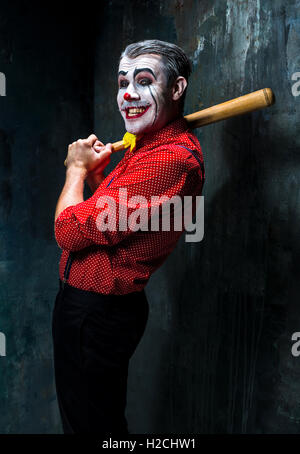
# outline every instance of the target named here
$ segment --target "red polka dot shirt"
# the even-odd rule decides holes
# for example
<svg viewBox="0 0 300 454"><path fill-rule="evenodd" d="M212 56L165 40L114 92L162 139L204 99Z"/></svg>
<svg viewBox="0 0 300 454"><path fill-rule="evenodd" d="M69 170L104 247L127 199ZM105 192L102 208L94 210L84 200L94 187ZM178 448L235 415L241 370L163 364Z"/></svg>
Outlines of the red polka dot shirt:
<svg viewBox="0 0 300 454"><path fill-rule="evenodd" d="M195 196L201 195L205 177L202 150L197 138L188 128L185 120L181 117L157 132L146 134L138 141L135 149L126 151L123 158L109 175L102 182L90 198L73 206L69 206L61 212L55 223L55 238L62 252L59 268L59 277L70 285L84 290L107 294L115 294L119 295L142 290L152 274L165 260L172 251L185 228L184 221L181 229L175 228L172 220L176 210L170 203L171 216L168 228L163 228L161 219L164 202L174 196L182 197L187 195L192 196L193 217L195 213ZM156 215L156 228L151 224ZM109 224L107 228L102 227L105 223Z"/></svg>

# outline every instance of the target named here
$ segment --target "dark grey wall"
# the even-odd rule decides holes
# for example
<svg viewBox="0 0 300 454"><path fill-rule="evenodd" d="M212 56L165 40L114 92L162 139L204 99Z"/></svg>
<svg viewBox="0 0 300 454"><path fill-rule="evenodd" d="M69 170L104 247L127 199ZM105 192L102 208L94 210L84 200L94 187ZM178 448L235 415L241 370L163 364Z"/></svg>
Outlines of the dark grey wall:
<svg viewBox="0 0 300 454"><path fill-rule="evenodd" d="M10 2L1 8L0 33L0 71L6 75L6 97L0 97L0 186L1 190L0 213L0 329L6 336L7 348L6 357L0 357L0 433L42 433L57 432L61 430L57 409L53 377L51 329L51 313L58 287L58 260L61 253L54 240L53 229L55 204L63 184L65 169L63 164L68 144L81 137L87 136L92 129L93 69L93 31L81 10L69 10L32 2Z"/></svg>
<svg viewBox="0 0 300 454"><path fill-rule="evenodd" d="M124 132L114 98L116 91L116 69L120 52L127 43L146 38L157 38L176 42L187 51L195 66L187 98L186 114L264 87L272 87L278 100L272 108L209 126L197 131L203 149L206 167L205 200L205 235L201 243L188 243L182 240L162 268L151 278L146 290L151 309L147 331L131 363L128 402L128 417L132 430L138 433L219 433L290 433L299 432L300 416L300 385L297 379L300 372L300 359L291 355L291 334L300 330L299 283L300 238L299 231L300 149L299 121L300 98L292 95L292 74L300 70L300 2L295 0L285 1L264 0L172 1L113 1L105 11L104 27L98 37L95 78L95 130L106 141L119 139Z"/></svg>
<svg viewBox="0 0 300 454"><path fill-rule="evenodd" d="M300 1L238 0L199 1L111 0L96 11L88 5L75 9L10 4L2 9L0 25L0 72L6 73L7 97L0 97L0 184L1 190L0 329L7 337L7 357L0 357L0 433L61 432L53 381L51 329L51 313L57 288L57 265L60 253L53 238L53 218L56 201L63 183L64 171L63 163L68 143L94 130L105 141L119 140L125 131L116 106L116 73L120 51L128 42L154 37L178 43L187 51L194 65L185 112L191 112L264 87L273 87L278 102L272 108L209 126L197 131L203 150L206 165L205 200L205 233L202 243L188 243L182 238L173 254L153 276L146 289L150 307L150 316L145 335L134 356L130 368L127 412L130 430L135 433L216 433L221 432L294 433L299 431L300 359L291 355L291 334L300 330L298 263L300 258L299 213L300 136L297 130L300 98L292 95L292 74L300 70ZM111 167L122 157L120 152L112 161Z"/></svg>

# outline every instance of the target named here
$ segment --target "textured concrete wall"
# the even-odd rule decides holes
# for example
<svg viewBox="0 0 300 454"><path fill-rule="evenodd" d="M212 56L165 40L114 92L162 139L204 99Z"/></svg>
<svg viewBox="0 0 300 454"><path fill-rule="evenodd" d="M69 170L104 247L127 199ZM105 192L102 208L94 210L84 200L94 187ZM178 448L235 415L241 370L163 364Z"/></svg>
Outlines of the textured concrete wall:
<svg viewBox="0 0 300 454"><path fill-rule="evenodd" d="M75 26L84 15L81 9L70 11L44 4L40 5L29 2L10 2L1 8L0 35L0 71L6 75L6 97L0 97L0 186L1 190L0 213L0 330L6 337L6 356L0 357L0 433L40 433L59 432L61 428L57 410L53 376L51 328L51 313L58 287L58 262L60 251L55 242L53 232L55 204L62 187L65 173L63 163L69 143L90 133L92 129L92 78L93 52L90 27L86 21L79 28Z"/></svg>
<svg viewBox="0 0 300 454"><path fill-rule="evenodd" d="M299 151L300 141L298 123L300 97L292 96L292 75L300 70L300 2L296 0L136 1L112 0L103 4L104 11L90 9L88 4L77 9L11 2L1 9L0 34L0 70L6 77L6 97L0 96L0 185L2 193L0 205L0 331L6 334L6 357L0 357L0 433L57 432L61 430L56 404L53 380L51 332L51 312L57 288L57 264L60 254L53 237L53 217L55 204L64 179L63 161L68 143L95 130L104 141L118 140L125 131L116 106L116 71L120 52L128 42L154 37L175 42L182 46L192 59L194 67L186 103L186 112L197 110L263 87L272 87L277 97L277 104L269 109L206 127L196 132L203 147L206 167L205 200L205 236L201 243L186 243L183 236L175 251L151 279L146 290L150 305L150 317L147 330L130 366L128 401L128 418L131 431L138 433L212 433L225 432L288 433L299 432L300 359L291 355L291 334L300 330L299 283L300 238L299 233ZM121 153L112 160L111 167L122 157Z"/></svg>
<svg viewBox="0 0 300 454"><path fill-rule="evenodd" d="M116 91L116 69L120 52L127 43L146 38L157 38L176 42L186 50L193 62L194 70L187 97L186 112L192 112L264 87L272 87L278 100L272 108L209 126L197 131L203 149L206 167L205 200L205 235L201 243L185 243L184 237L162 268L151 279L146 289L151 309L147 331L131 363L128 402L128 417L132 430L138 433L192 433L297 433L300 423L299 386L300 359L291 355L291 334L300 330L299 281L300 237L299 230L300 202L299 198L300 156L299 116L300 98L292 96L292 74L300 70L300 2L296 0L225 0L133 1L127 2L113 0L105 10L104 27L99 33L95 65L95 130L105 141L119 139L124 131L114 98Z"/></svg>

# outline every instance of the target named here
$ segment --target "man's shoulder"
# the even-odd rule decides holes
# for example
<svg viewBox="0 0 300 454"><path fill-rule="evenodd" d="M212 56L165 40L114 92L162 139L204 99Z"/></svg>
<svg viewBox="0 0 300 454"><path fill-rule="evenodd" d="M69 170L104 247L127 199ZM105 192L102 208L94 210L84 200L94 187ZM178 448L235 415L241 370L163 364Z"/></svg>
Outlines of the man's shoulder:
<svg viewBox="0 0 300 454"><path fill-rule="evenodd" d="M180 118L169 124L164 128L152 134L148 134L141 138L137 149L132 158L131 163L134 167L140 164L146 165L146 161L149 166L162 166L165 168L174 168L174 166L184 172L188 172L197 168L199 172L203 172L203 157L201 147L197 137L189 128L184 118Z"/></svg>
<svg viewBox="0 0 300 454"><path fill-rule="evenodd" d="M161 144L136 156L132 163L134 165L138 165L144 163L149 165L147 166L164 167L173 167L175 164L177 168L180 167L184 170L186 163L187 155L186 150L182 148L179 144L167 143L169 144Z"/></svg>
<svg viewBox="0 0 300 454"><path fill-rule="evenodd" d="M188 130L175 138L174 137L174 141L171 141L165 144L162 144L152 149L154 159L160 156L163 160L163 158L180 163L189 170L196 168L203 167L204 165L203 155L201 146L196 136Z"/></svg>
<svg viewBox="0 0 300 454"><path fill-rule="evenodd" d="M162 143L158 143L151 147L147 149L142 147L136 155L136 159L141 159L144 157L150 158L151 156L164 155L162 154L173 156L184 160L184 156L190 155L189 150L193 150L197 152L202 158L202 152L200 144L196 136L188 130L177 135L172 139Z"/></svg>

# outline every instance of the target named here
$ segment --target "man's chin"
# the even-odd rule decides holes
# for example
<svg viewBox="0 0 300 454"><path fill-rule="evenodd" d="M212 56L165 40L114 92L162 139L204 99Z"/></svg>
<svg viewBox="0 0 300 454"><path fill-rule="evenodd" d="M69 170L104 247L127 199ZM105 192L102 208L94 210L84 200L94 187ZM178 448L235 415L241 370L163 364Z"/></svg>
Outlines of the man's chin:
<svg viewBox="0 0 300 454"><path fill-rule="evenodd" d="M135 135L140 135L152 132L153 131L155 131L157 124L153 125L152 123L147 123L149 122L142 124L137 122L131 121L133 122L127 121L125 121L125 127L127 131L128 132Z"/></svg>
<svg viewBox="0 0 300 454"><path fill-rule="evenodd" d="M147 132L147 127L141 127L143 126L137 127L139 126L131 124L133 125L127 123L125 126L126 126L127 133L128 132L135 135L139 135L143 134Z"/></svg>

